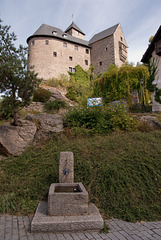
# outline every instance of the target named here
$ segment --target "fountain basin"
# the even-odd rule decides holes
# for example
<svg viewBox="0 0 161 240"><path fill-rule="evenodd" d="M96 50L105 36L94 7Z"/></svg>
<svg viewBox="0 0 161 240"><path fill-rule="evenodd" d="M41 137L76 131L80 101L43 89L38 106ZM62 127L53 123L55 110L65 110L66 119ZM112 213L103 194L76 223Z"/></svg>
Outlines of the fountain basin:
<svg viewBox="0 0 161 240"><path fill-rule="evenodd" d="M88 193L84 187L82 183L52 183L50 187L48 197L48 214L51 216L71 216L84 215L88 213Z"/></svg>

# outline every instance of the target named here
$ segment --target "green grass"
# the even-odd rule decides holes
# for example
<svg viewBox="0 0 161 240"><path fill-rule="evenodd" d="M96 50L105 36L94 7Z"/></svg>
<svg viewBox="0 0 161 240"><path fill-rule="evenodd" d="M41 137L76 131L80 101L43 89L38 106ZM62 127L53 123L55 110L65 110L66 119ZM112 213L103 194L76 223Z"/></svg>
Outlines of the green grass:
<svg viewBox="0 0 161 240"><path fill-rule="evenodd" d="M50 184L53 182L58 182L58 167L59 153L62 151L71 151L74 153L75 181L82 182L89 193L90 201L96 204L105 218L115 217L130 221L143 220L161 220L161 202L160 204L161 195L161 132L152 132L146 133L134 132L119 134L112 134L105 136L91 136L74 137L68 133L68 136L63 134L56 138L56 137L45 145L38 149L30 148L21 156L0 160L0 211L12 214L33 214L39 201L43 199L46 200Z"/></svg>

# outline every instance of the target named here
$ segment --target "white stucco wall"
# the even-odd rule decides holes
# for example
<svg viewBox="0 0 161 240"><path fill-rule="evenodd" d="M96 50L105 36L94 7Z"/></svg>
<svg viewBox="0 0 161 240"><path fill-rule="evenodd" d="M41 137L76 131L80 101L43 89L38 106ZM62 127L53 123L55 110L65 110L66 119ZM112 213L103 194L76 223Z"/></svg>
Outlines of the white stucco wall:
<svg viewBox="0 0 161 240"><path fill-rule="evenodd" d="M156 76L154 82L153 80L153 84L158 84L156 85L157 87L157 88L161 89L161 57L155 54L155 50L152 55L152 58L154 58L158 64L158 72ZM156 102L154 98L155 94L154 92L152 95L153 104L152 107L152 111L155 112L161 111L161 104L160 104L157 102Z"/></svg>

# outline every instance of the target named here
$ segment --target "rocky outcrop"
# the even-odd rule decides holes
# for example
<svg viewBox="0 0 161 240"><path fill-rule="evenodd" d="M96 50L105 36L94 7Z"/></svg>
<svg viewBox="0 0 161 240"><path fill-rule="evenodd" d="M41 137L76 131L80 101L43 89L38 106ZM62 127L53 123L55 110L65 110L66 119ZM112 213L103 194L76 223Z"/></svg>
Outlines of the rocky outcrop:
<svg viewBox="0 0 161 240"><path fill-rule="evenodd" d="M45 141L50 138L51 134L55 133L59 133L63 131L63 120L61 115L57 114L49 114L42 113L34 115L30 114L26 116L26 119L35 122L36 125L38 129L35 136L34 140L34 144L40 143L43 141Z"/></svg>
<svg viewBox="0 0 161 240"><path fill-rule="evenodd" d="M0 153L6 155L12 155L16 156L20 154L24 151L26 147L30 145L33 141L37 128L36 126L33 122L25 120L20 120L19 122L19 126L4 125L0 126Z"/></svg>
<svg viewBox="0 0 161 240"><path fill-rule="evenodd" d="M60 92L57 88L43 85L42 88L46 89L46 90L50 91L51 95L50 99L51 101L54 100L61 100L66 102L70 105L73 106L73 103L70 99L66 98L65 94L67 93L66 91L61 89Z"/></svg>

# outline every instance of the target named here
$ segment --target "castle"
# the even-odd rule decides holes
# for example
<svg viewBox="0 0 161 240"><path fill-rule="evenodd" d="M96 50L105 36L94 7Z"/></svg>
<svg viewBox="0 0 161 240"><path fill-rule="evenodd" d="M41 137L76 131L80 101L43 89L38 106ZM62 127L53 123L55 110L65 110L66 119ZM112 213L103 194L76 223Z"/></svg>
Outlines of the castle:
<svg viewBox="0 0 161 240"><path fill-rule="evenodd" d="M120 23L99 33L94 35L89 41L85 41L85 35L79 27L73 22L64 32L61 29L44 24L41 25L36 32L27 39L28 47L28 54L29 66L34 66L34 71L39 74L37 75L45 80L55 77L56 78L60 76L60 74L67 74L67 72L76 72L75 66L80 65L83 69L88 70L91 63L94 67L95 74L102 73L107 71L110 64L115 64L119 66L128 61L127 50L127 46L125 38Z"/></svg>

